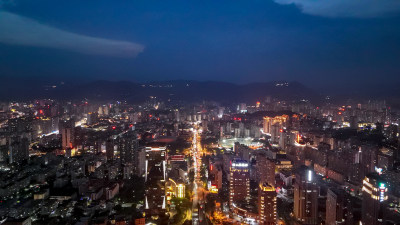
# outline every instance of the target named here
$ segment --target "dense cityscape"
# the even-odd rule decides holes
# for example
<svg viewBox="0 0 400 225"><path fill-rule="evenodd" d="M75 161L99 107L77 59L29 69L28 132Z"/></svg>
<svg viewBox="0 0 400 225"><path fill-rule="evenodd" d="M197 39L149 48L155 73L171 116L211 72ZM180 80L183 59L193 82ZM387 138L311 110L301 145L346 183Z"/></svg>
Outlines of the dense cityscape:
<svg viewBox="0 0 400 225"><path fill-rule="evenodd" d="M3 224L230 224L397 224L400 220L399 114L383 101L348 102L342 105L326 103L316 106L305 100L288 102L267 95L250 103L225 106L213 101L184 104L161 102L151 95L143 104L130 104L124 101L103 102L79 101L59 101L48 99L40 99L28 102L10 102L1 104L0 157L1 164L0 211Z"/></svg>
<svg viewBox="0 0 400 225"><path fill-rule="evenodd" d="M111 0L0 0L0 225L400 225L400 0L171 0L165 1Z"/></svg>

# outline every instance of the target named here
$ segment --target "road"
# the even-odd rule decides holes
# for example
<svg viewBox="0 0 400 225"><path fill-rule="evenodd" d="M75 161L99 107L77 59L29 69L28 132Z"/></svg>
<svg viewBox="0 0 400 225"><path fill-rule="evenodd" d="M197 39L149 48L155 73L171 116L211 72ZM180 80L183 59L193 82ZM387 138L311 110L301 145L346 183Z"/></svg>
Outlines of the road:
<svg viewBox="0 0 400 225"><path fill-rule="evenodd" d="M207 223L204 212L205 192L201 178L200 171L202 163L201 160L201 153L200 138L198 130L194 130L193 135L193 139L191 151L193 158L194 176L193 193L192 216L193 225L206 225Z"/></svg>

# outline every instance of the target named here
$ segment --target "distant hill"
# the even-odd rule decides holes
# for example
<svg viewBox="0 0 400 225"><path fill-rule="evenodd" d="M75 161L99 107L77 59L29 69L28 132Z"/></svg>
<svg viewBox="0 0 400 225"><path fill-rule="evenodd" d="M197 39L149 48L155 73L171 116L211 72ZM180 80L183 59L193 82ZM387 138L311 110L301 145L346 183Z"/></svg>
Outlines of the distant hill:
<svg viewBox="0 0 400 225"><path fill-rule="evenodd" d="M5 100L27 100L39 98L46 98L70 100L86 98L92 100L126 100L132 102L140 102L149 99L150 95L162 100L196 101L211 100L228 103L231 102L252 102L260 100L266 96L277 97L282 100L298 100L302 99L317 100L319 97L317 93L311 89L297 82L277 82L255 83L241 85L225 82L208 81L204 82L194 81L183 81L185 80L142 83L136 83L128 81L121 81L117 82L107 81L98 81L83 83L64 83L48 80L40 80L30 79L24 80L10 79L6 79L0 85L0 99Z"/></svg>

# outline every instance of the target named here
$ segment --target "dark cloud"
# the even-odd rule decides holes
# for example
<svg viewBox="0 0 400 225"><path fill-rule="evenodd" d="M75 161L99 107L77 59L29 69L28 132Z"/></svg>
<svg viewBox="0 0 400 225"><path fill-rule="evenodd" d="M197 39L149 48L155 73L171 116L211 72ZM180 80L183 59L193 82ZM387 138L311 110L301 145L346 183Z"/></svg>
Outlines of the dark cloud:
<svg viewBox="0 0 400 225"><path fill-rule="evenodd" d="M400 12L400 0L273 0L280 4L293 4L300 8L304 13L313 15L329 17L353 17L360 18L379 17L384 16L393 15Z"/></svg>
<svg viewBox="0 0 400 225"><path fill-rule="evenodd" d="M379 82L384 78L385 82L396 82L400 80L398 63L400 56L400 16L387 16L393 14L399 15L399 0L273 0L233 1L229 0L215 1L186 1L182 0L162 1L122 1L42 0L38 1L26 0L9 0L0 13L0 75L28 77L58 77L63 80L72 76L82 79L126 80L141 81L185 79L192 80L216 80L242 83L277 80L298 80L308 85L359 86ZM133 56L142 51L143 46L134 43L111 40L96 37L120 40L131 40L145 45L147 49L134 60L130 57L96 57L100 55ZM86 54L75 54L80 51Z"/></svg>
<svg viewBox="0 0 400 225"><path fill-rule="evenodd" d="M74 33L45 25L31 19L7 12L3 11L0 11L0 43L15 45L54 48L87 54L126 57L135 57L144 50L144 46L142 45L126 41L113 40L83 35Z"/></svg>

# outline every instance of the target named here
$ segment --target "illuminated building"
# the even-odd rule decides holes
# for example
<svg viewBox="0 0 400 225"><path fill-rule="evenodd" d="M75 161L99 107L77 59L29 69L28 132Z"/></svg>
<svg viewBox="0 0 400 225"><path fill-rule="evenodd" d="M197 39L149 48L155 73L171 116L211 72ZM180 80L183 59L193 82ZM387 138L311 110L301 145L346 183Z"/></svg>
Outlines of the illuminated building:
<svg viewBox="0 0 400 225"><path fill-rule="evenodd" d="M215 165L214 163L210 163L209 176L210 184L209 188L211 192L216 193L218 193L218 189L222 188L222 167L221 169L220 165Z"/></svg>
<svg viewBox="0 0 400 225"><path fill-rule="evenodd" d="M383 203L388 199L386 183L381 178L378 173L369 173L363 181L362 196L363 196L362 207L362 223L370 225L378 225L383 224Z"/></svg>
<svg viewBox="0 0 400 225"><path fill-rule="evenodd" d="M145 225L145 218L141 218L139 219L135 219L135 225Z"/></svg>
<svg viewBox="0 0 400 225"><path fill-rule="evenodd" d="M276 124L279 126L279 129L283 129L282 128L287 126L287 124L289 117L288 115L281 115L283 116L279 116L271 117L267 116L263 118L263 129L264 133L271 134L272 132L272 126Z"/></svg>
<svg viewBox="0 0 400 225"><path fill-rule="evenodd" d="M180 198L184 198L185 196L185 185L182 183L181 183L177 185L177 197Z"/></svg>
<svg viewBox="0 0 400 225"><path fill-rule="evenodd" d="M170 157L170 161L173 162L184 162L185 160L185 155L171 155Z"/></svg>
<svg viewBox="0 0 400 225"><path fill-rule="evenodd" d="M250 193L250 178L249 165L247 161L243 160L234 160L231 162L230 173L230 204L232 208L233 204L246 202L248 200Z"/></svg>
<svg viewBox="0 0 400 225"><path fill-rule="evenodd" d="M359 130L367 130L376 129L376 125L375 123L367 122L358 122L357 125Z"/></svg>
<svg viewBox="0 0 400 225"><path fill-rule="evenodd" d="M72 148L73 146L73 128L62 128L61 132L62 142L62 147L64 150L68 148Z"/></svg>
<svg viewBox="0 0 400 225"><path fill-rule="evenodd" d="M182 198L186 197L185 196L185 184L181 181L176 181L170 178L169 178L168 182L167 193L167 199L168 201L171 200L171 197Z"/></svg>
<svg viewBox="0 0 400 225"><path fill-rule="evenodd" d="M303 223L308 224L318 224L318 188L316 184L314 171L309 168L305 166L301 166L296 173L296 177L294 187L294 215L297 220Z"/></svg>
<svg viewBox="0 0 400 225"><path fill-rule="evenodd" d="M282 159L276 159L275 162L275 168L277 173L278 171L278 173L283 170L288 170L289 168L289 170L293 168L292 162L290 160Z"/></svg>
<svg viewBox="0 0 400 225"><path fill-rule="evenodd" d="M145 202L146 216L155 216L153 217L161 216L165 213L166 205L166 200L165 185L167 177L166 176L166 167L167 153L165 145L154 143L154 144L145 148L146 153L145 170Z"/></svg>
<svg viewBox="0 0 400 225"><path fill-rule="evenodd" d="M98 111L98 115L103 116L108 116L109 114L109 106L105 105L101 106L100 106Z"/></svg>
<svg viewBox="0 0 400 225"><path fill-rule="evenodd" d="M276 204L277 198L277 194L275 189L274 186L270 185L267 183L260 183L259 187L258 198L259 223L259 224L268 225L274 225L276 224L277 214L276 209L277 211Z"/></svg>
<svg viewBox="0 0 400 225"><path fill-rule="evenodd" d="M216 185L211 184L211 186L209 188L210 193L218 194L219 189L218 189Z"/></svg>
<svg viewBox="0 0 400 225"><path fill-rule="evenodd" d="M271 136L271 141L274 143L280 143L280 140L283 133L285 129L288 125L289 120L289 116L287 115L281 115L283 116L270 117L266 116L263 120L263 132Z"/></svg>
<svg viewBox="0 0 400 225"><path fill-rule="evenodd" d="M73 148L74 146L74 123L72 120L68 120L70 121L63 122L59 133L61 134L62 142L62 149L65 150L69 148Z"/></svg>

